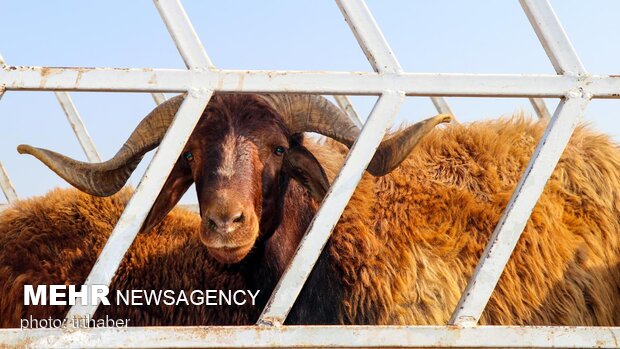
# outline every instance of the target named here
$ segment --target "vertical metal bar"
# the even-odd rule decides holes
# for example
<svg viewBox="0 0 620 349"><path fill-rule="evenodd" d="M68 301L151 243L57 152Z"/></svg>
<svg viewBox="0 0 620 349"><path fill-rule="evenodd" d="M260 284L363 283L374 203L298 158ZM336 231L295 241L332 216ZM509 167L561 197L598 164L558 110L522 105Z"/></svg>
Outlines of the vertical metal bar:
<svg viewBox="0 0 620 349"><path fill-rule="evenodd" d="M83 285L109 285L119 266L125 253L134 240L149 211L162 188L165 181L170 173L188 138L202 114L213 92L212 90L202 91L192 90L187 96L178 111L170 127L146 171L135 192L125 209L100 255ZM69 310L66 319L92 316L99 305L85 305L77 304Z"/></svg>
<svg viewBox="0 0 620 349"><path fill-rule="evenodd" d="M0 163L0 186L8 202L12 203L19 199L18 198L16 191L2 163Z"/></svg>
<svg viewBox="0 0 620 349"><path fill-rule="evenodd" d="M183 58L186 65L190 69L195 69L214 68L214 67L203 46L196 32L179 0L154 0L154 3L157 8L169 31L178 50Z"/></svg>
<svg viewBox="0 0 620 349"><path fill-rule="evenodd" d="M570 41L557 16L553 10L548 0L520 0L521 5L553 66L558 74L583 75L586 71L574 49Z"/></svg>
<svg viewBox="0 0 620 349"><path fill-rule="evenodd" d="M401 73L403 69L397 60L372 14L363 0L335 0L368 60L375 71L382 73ZM444 113L453 115L452 111L444 98L440 97L431 97L431 100L439 113Z"/></svg>
<svg viewBox="0 0 620 349"><path fill-rule="evenodd" d="M276 287L261 316L258 323L264 325L279 325L283 323L317 260L333 229L354 191L389 126L397 114L404 99L404 93L390 91L385 93L379 98L363 128L359 137L352 147L342 168L329 190L322 204L301 241L293 258Z"/></svg>
<svg viewBox="0 0 620 349"><path fill-rule="evenodd" d="M82 148L90 162L101 162L101 159L91 138L71 98L67 92L55 92L55 95L67 117L68 120Z"/></svg>
<svg viewBox="0 0 620 349"><path fill-rule="evenodd" d="M158 105L166 101L167 100L164 94L162 93L151 93L151 95L156 104Z"/></svg>
<svg viewBox="0 0 620 349"><path fill-rule="evenodd" d="M344 95L335 95L333 96L340 108L344 111L351 121L355 123L360 129L363 127L363 123L359 117L359 116L348 97Z"/></svg>
<svg viewBox="0 0 620 349"><path fill-rule="evenodd" d="M529 100L536 113L540 119L550 119L550 114L545 103L543 99L537 98L529 98Z"/></svg>
<svg viewBox="0 0 620 349"><path fill-rule="evenodd" d="M574 92L567 98L562 100L551 119L508 204L486 247L484 252L451 318L450 323L465 326L474 326L478 322L483 311L527 222L534 207L566 146L590 99L581 92Z"/></svg>

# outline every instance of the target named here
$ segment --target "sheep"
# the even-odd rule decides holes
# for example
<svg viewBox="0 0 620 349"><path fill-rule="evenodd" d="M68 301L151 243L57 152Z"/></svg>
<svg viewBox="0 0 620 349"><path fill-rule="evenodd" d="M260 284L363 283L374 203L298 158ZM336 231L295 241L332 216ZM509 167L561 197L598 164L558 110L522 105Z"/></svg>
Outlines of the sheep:
<svg viewBox="0 0 620 349"><path fill-rule="evenodd" d="M41 197L19 201L0 214L0 327L20 327L20 319L32 318L37 319L63 319L70 306L24 306L23 288L25 284L41 285L60 284L83 284L132 193L128 188L113 196L101 198L82 193L74 189L56 189ZM195 213L175 208L157 227L138 236L135 243L128 251L110 288L114 292L118 290L203 290L207 289L228 290L244 289L244 282L234 268L218 263L207 253L195 232L199 226L199 218ZM216 307L216 311L211 310L211 306L169 306L165 305L137 306L117 305L113 301L111 306L100 306L94 318L128 319L128 326L227 324L249 324L252 314L261 310L247 305L247 310L240 311L236 305Z"/></svg>
<svg viewBox="0 0 620 349"><path fill-rule="evenodd" d="M450 120L443 115L403 130L384 141L355 192L286 321L291 324L439 324L446 323L545 126L545 121L533 122L520 117L433 129L436 124ZM296 95L278 107L273 96L220 95L210 103L145 222L141 235L155 228L191 183L196 182L202 215L196 233L212 258L234 269L234 278L250 289L261 289L259 304L263 306L299 242L328 186L344 159L347 148L332 140L320 145L302 137L299 125L287 119L297 99L304 100L303 120L312 122L320 132L349 147L358 131L321 99L313 102ZM617 184L620 178L620 154L609 138L579 127L548 184L481 319L481 324L511 324L616 325L620 323L620 244L618 224ZM95 168L46 150L20 145L20 151L33 154L73 185L94 195L110 195L120 188L145 152L156 146L166 128L159 109L140 124L155 125L159 132L134 131L145 145L135 153L135 143L128 141L115 158ZM326 110L333 118L330 134L318 110ZM257 320L256 309L243 308L245 319ZM164 106L171 115L179 104ZM101 186L92 189L88 184L100 182Z"/></svg>

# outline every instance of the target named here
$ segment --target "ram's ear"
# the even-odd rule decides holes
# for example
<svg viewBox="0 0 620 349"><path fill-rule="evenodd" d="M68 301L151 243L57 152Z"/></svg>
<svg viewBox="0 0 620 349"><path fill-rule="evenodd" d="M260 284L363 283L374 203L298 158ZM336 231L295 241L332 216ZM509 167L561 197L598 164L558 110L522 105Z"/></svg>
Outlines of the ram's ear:
<svg viewBox="0 0 620 349"><path fill-rule="evenodd" d="M298 145L289 149L285 155L283 168L286 173L305 187L309 192L318 202L322 201L329 187L329 181L321 165L311 152L301 145Z"/></svg>
<svg viewBox="0 0 620 349"><path fill-rule="evenodd" d="M174 166L161 191L142 226L141 231L145 232L150 230L160 223L178 202L193 182L191 170L184 160L180 158Z"/></svg>

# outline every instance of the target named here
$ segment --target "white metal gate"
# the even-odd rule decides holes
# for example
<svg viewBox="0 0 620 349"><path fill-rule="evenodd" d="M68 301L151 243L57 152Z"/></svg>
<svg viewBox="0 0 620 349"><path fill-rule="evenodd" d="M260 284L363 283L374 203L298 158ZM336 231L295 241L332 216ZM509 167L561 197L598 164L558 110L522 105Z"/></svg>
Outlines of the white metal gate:
<svg viewBox="0 0 620 349"><path fill-rule="evenodd" d="M126 251L131 244L199 117L214 91L261 92L292 92L336 95L338 103L354 117L345 95L379 95L378 99L359 136L364 142L355 142L340 173L333 184L291 263L278 284L256 326L226 327L166 327L35 329L0 329L0 345L19 345L43 347L410 347L565 347L578 348L619 347L620 327L556 327L478 326L478 321L540 194L591 98L620 98L620 77L587 74L548 0L519 0L558 75L448 74L409 73L403 71L363 0L335 0L375 72L238 71L218 69L212 64L179 0L153 0L187 66L185 70L171 69L63 68L1 65L0 70L0 96L3 90L54 90L90 161L100 161L97 153L66 91L135 91L152 93L157 103L163 101L163 92L188 92L187 96L143 177L85 283L89 285L109 285ZM445 112L450 110L441 96L502 97L529 97L540 116L546 115L545 107L538 98L562 98L488 244L485 251L448 324L444 326L283 326L284 321L337 221L353 192L372 156L406 96L430 96L438 110ZM0 185L10 203L18 197L0 164ZM98 306L75 305L66 317L93 315Z"/></svg>

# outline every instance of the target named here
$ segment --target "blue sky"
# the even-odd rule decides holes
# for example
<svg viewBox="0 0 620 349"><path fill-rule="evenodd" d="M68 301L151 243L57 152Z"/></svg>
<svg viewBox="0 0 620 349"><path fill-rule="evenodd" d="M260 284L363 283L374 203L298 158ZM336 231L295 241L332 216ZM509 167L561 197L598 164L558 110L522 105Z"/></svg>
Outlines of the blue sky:
<svg viewBox="0 0 620 349"><path fill-rule="evenodd" d="M184 68L184 64L152 2L145 0L68 1L0 0L0 52L8 63L16 65ZM553 69L525 16L516 0L422 1L390 1L366 0L401 64L409 72L515 73L553 73ZM230 69L270 69L371 71L370 67L334 2L325 0L287 1L208 1L184 0L184 5L211 59L218 67ZM43 194L53 187L67 185L32 158L18 155L15 149L18 144L27 143L50 148L79 159L86 159L52 92L7 92L0 102L0 157L21 197ZM620 10L620 1L606 0L583 1L563 0L552 3L587 70L599 74L620 74L620 22L616 19ZM83 93L71 94L102 157L107 159L114 154L138 122L155 105L150 95L139 93ZM532 112L527 99L449 98L448 101L459 119L465 122L499 117L521 111ZM593 100L586 113L586 120L620 141L620 100ZM407 98L397 122L414 120L434 115L435 111L428 98ZM376 97L354 97L352 102L365 118ZM143 163L131 180L136 185L145 167ZM546 100L551 111L557 104L557 100ZM185 197L184 202L195 201L193 193Z"/></svg>

